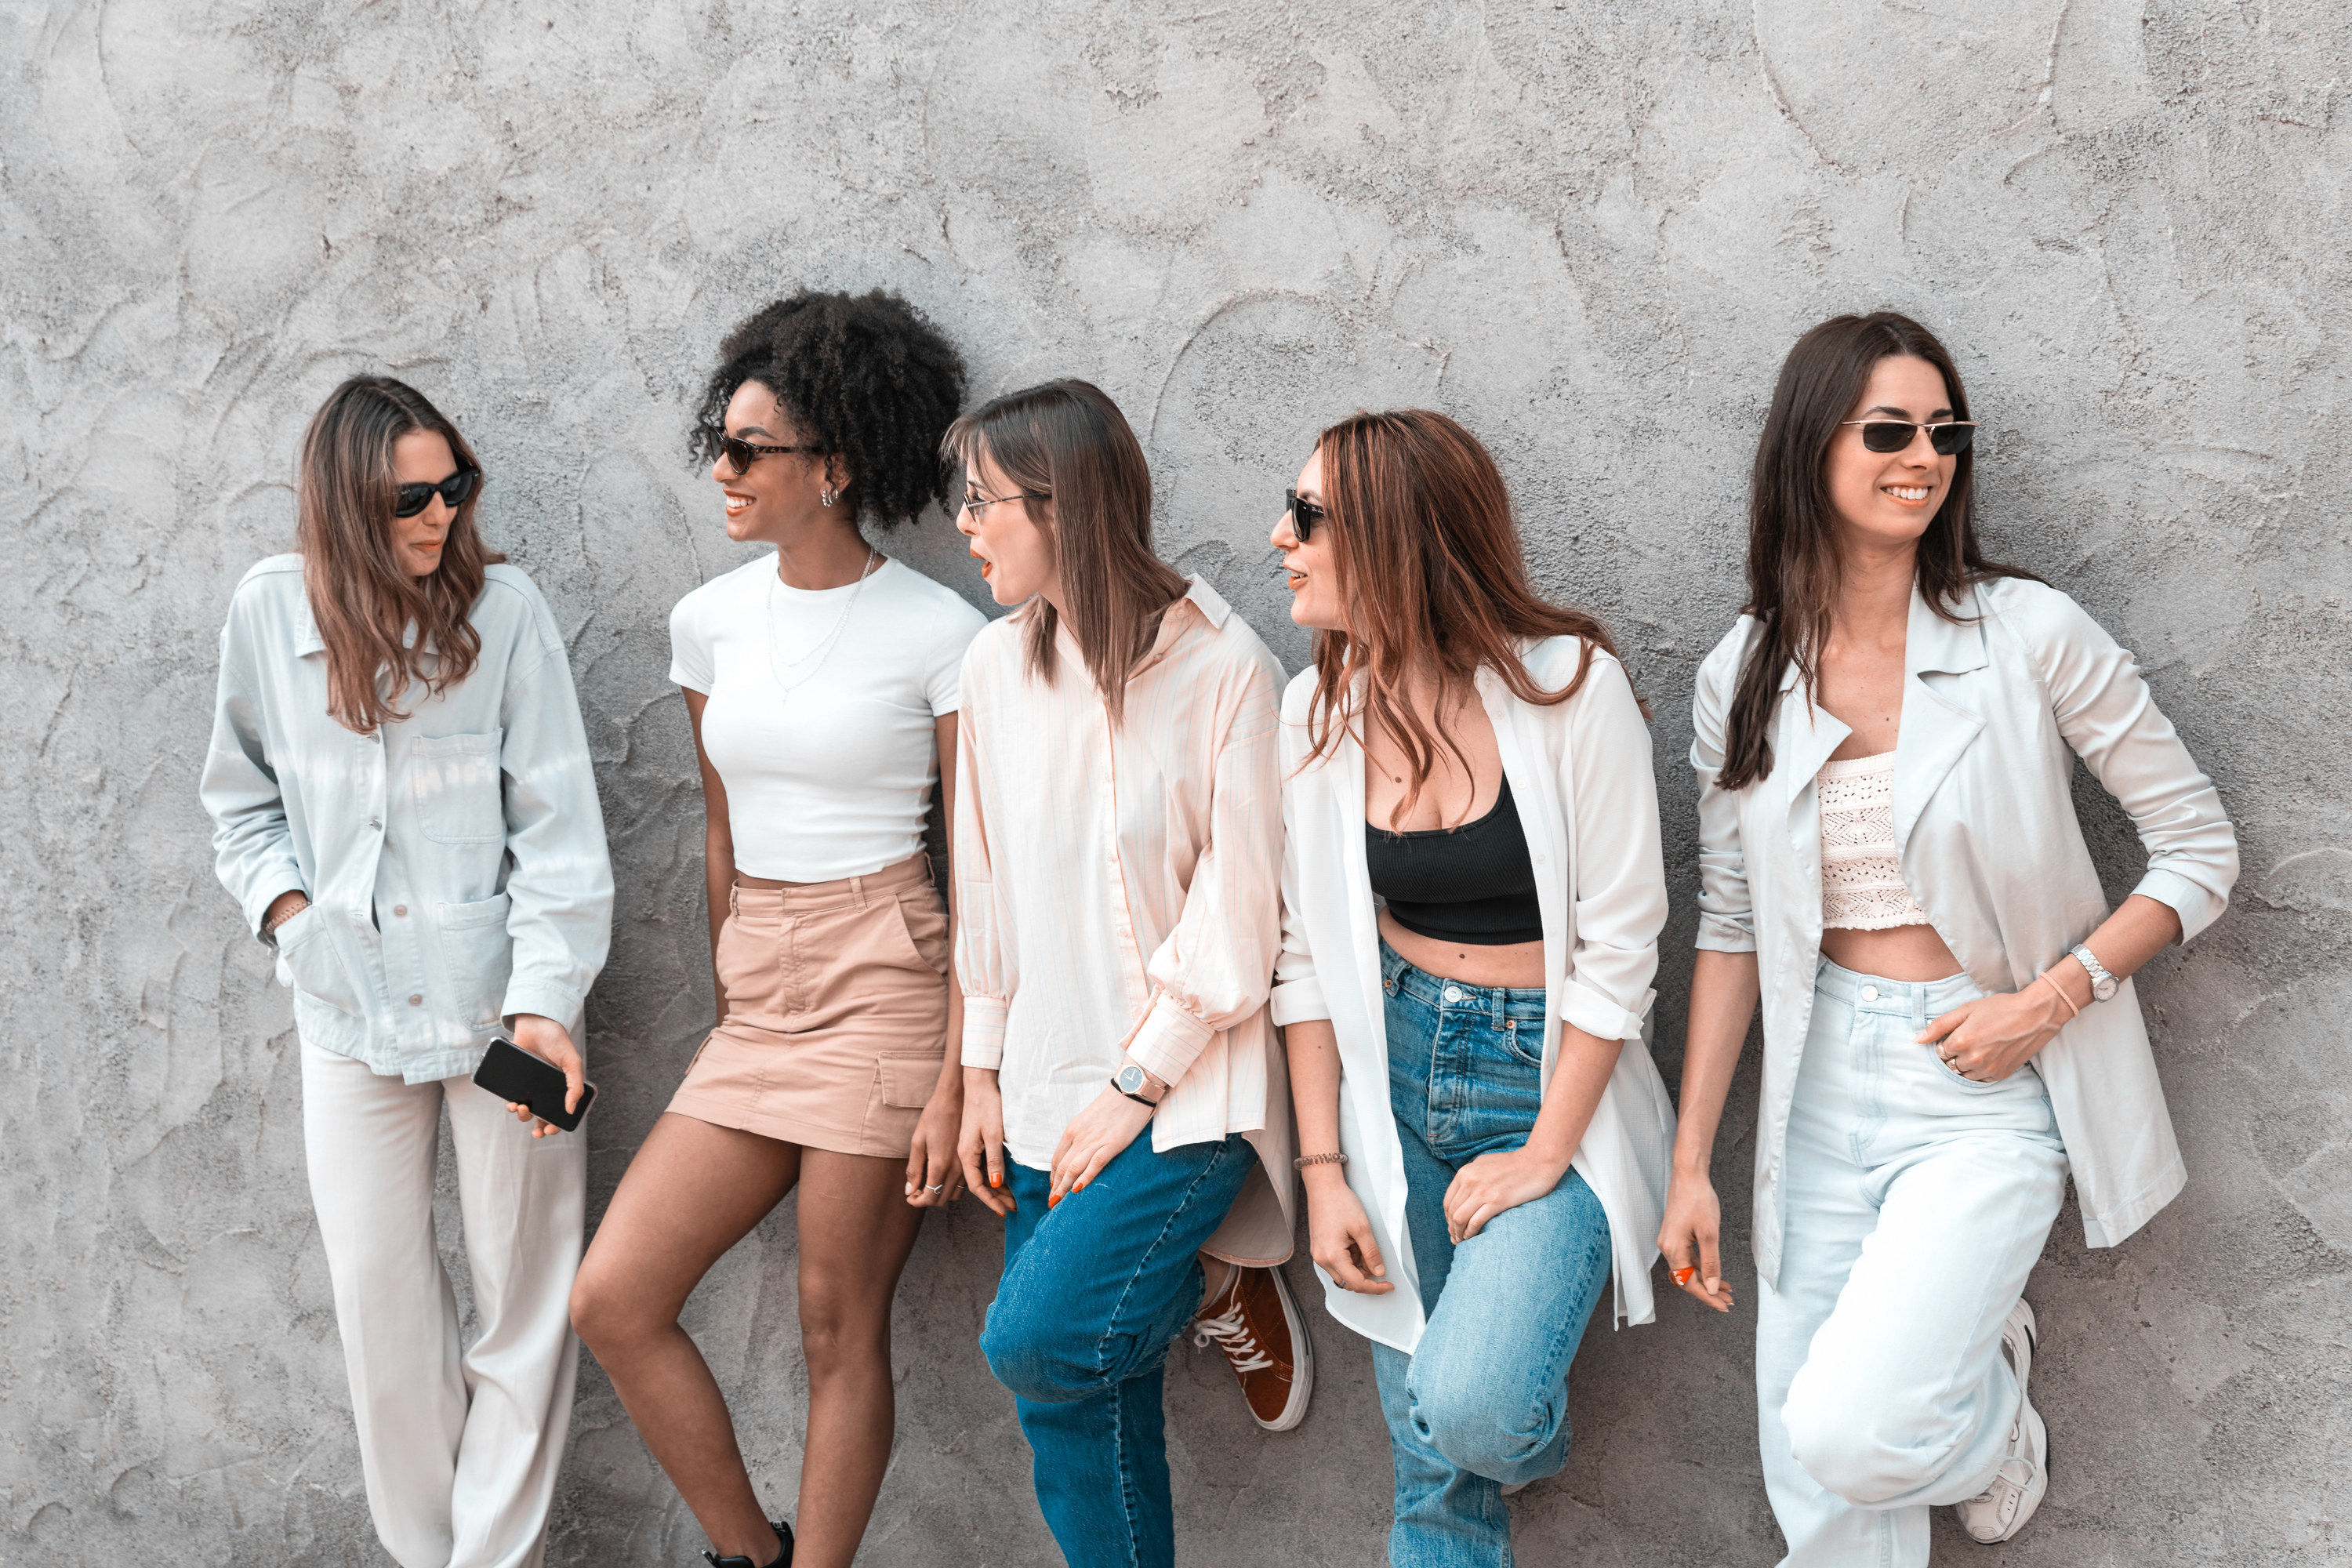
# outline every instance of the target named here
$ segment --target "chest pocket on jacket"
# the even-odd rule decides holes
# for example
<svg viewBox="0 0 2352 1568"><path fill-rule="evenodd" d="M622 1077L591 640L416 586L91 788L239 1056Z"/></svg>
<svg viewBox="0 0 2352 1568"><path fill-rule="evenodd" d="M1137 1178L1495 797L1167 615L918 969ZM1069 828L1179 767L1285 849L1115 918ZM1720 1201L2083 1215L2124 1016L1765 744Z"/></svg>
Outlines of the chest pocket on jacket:
<svg viewBox="0 0 2352 1568"><path fill-rule="evenodd" d="M505 837L500 759L503 731L420 739L411 742L410 785L422 833L429 839L445 845L476 845L502 842Z"/></svg>

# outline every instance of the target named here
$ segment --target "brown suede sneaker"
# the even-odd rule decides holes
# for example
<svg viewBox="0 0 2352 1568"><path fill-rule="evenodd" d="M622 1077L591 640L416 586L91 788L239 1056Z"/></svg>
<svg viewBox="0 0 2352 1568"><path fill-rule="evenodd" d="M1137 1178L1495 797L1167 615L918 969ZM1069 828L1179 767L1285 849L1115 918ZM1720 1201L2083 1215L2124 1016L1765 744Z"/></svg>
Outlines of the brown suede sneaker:
<svg viewBox="0 0 2352 1568"><path fill-rule="evenodd" d="M1279 1268L1235 1268L1231 1282L1201 1310L1192 1323L1196 1346L1219 1343L1239 1381L1254 1418L1267 1431L1288 1431L1303 1422L1313 1389L1313 1353L1307 1325Z"/></svg>

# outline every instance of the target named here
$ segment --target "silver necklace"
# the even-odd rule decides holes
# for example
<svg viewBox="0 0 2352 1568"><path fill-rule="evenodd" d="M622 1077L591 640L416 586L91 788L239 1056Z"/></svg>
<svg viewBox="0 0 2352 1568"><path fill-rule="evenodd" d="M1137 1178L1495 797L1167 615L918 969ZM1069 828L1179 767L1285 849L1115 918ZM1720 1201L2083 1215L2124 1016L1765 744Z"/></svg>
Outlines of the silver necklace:
<svg viewBox="0 0 2352 1568"><path fill-rule="evenodd" d="M866 562L841 613L829 631L811 651L798 658L779 663L773 612L774 588L781 579L781 569L769 576L765 619L772 675L785 697L814 677L823 667L824 658L841 637L865 584L883 559L869 543ZM804 663L812 667L797 679L786 679L786 671L797 670Z"/></svg>

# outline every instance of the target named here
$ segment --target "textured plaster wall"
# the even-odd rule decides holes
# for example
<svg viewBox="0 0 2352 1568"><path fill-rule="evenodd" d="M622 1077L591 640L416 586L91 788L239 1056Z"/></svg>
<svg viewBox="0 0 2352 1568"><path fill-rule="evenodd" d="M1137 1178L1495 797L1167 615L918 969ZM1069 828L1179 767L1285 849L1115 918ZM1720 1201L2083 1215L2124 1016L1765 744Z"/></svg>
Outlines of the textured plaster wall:
<svg viewBox="0 0 2352 1568"><path fill-rule="evenodd" d="M299 429L341 376L385 368L429 389L488 461L487 527L554 602L588 712L621 892L612 962L592 1004L593 1190L602 1205L708 1020L697 792L683 707L665 679L668 605L741 557L680 451L688 395L739 315L799 284L903 289L963 345L980 394L1076 373L1122 401L1156 462L1162 550L1213 581L1297 666L1264 531L1314 427L1359 404L1444 406L1491 442L1514 482L1541 580L1610 617L1651 698L1676 901L1660 989L1660 1065L1675 1079L1694 913L1688 679L1738 606L1745 468L1778 361L1801 328L1832 310L1896 305L1948 334L1986 426L1979 469L1991 544L2078 595L2132 647L2242 826L2246 869L2234 910L2143 983L2192 1185L2127 1246L2086 1253L2071 1205L2033 1280L2057 1479L2038 1522L2012 1547L1979 1552L1939 1522L1938 1557L2011 1564L2325 1563L2352 1560L2352 828L2346 826L2347 364L2352 19L2328 0L1664 0L1650 5L668 4L13 3L0 9L0 501L5 685L1 709L0 1563L375 1563L321 1257L301 1175L297 1057L287 1002L213 878L195 789L224 601L252 560L289 546ZM1756 1474L1748 1310L1722 1321L1665 1299L1655 1327L1589 1335L1575 1368L1572 1458L1514 1504L1524 1563L1769 1563L1779 1543ZM971 1205L929 1226L898 1301L900 1440L863 1562L1001 1564L1050 1561L1012 1409L972 1349L998 1258L993 1224ZM1170 1423L1185 1563L1377 1562L1388 1473L1364 1344L1317 1314L1321 1386L1302 1431L1260 1436L1214 1360L1172 1356ZM802 1409L789 1210L724 1262L689 1308L769 1500L792 1499ZM702 1542L591 1365L552 1529L556 1563L679 1564ZM2137 875L2128 823L2090 785L2082 807L2116 895ZM1731 1213L1745 1214L1755 1085L1738 1089L1717 1169ZM939 518L890 548L981 598Z"/></svg>

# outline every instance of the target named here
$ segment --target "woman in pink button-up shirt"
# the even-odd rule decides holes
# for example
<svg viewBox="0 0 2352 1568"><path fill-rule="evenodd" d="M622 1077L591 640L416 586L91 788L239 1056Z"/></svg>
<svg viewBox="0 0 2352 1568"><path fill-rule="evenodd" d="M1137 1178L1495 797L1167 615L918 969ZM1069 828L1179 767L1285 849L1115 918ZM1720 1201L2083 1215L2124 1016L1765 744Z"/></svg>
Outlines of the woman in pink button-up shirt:
<svg viewBox="0 0 2352 1568"><path fill-rule="evenodd" d="M1114 403L1089 384L1066 380L999 398L958 423L948 439L968 472L961 526L997 602L1024 607L980 633L964 658L953 871L961 923L955 963L965 998L962 1161L971 1187L1006 1221L1005 1269L981 1342L994 1373L1019 1396L1043 1512L1070 1563L1168 1563L1174 1547L1159 1398L1167 1342L1187 1325L1223 1347L1258 1423L1279 1431L1304 1418L1312 1365L1299 1313L1274 1268L1290 1252L1289 1104L1266 1005L1279 935L1280 797L1276 703L1281 670L1259 639L1206 584L1183 578L1150 552L1150 480L1140 447Z"/></svg>

